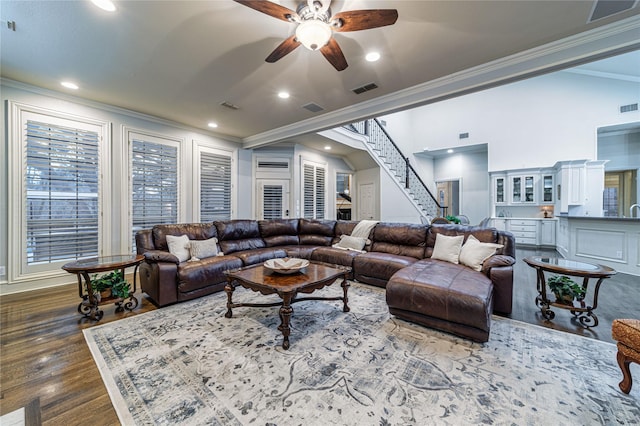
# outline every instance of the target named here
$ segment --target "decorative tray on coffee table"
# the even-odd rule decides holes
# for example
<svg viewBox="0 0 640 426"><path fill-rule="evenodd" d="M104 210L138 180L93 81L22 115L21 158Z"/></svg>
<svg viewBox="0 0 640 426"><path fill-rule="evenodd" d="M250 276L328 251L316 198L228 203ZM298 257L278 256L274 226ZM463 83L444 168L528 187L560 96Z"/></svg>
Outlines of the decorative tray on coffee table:
<svg viewBox="0 0 640 426"><path fill-rule="evenodd" d="M271 259L264 262L264 267L267 269L280 274L291 274L299 272L303 269L309 265L309 261L305 259L293 258L281 258L279 259Z"/></svg>

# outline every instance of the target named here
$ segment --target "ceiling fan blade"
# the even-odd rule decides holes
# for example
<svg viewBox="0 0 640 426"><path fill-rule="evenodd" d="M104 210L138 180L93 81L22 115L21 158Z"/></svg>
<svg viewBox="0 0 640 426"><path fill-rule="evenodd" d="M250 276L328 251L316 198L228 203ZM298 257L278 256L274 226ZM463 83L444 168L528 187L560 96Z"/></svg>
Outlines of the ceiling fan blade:
<svg viewBox="0 0 640 426"><path fill-rule="evenodd" d="M319 49L323 55L334 67L337 71L341 71L347 68L348 66L346 59L343 53L336 40L332 37L327 44Z"/></svg>
<svg viewBox="0 0 640 426"><path fill-rule="evenodd" d="M281 43L265 60L266 62L273 63L277 61L298 47L301 43L295 39L295 35L292 35Z"/></svg>
<svg viewBox="0 0 640 426"><path fill-rule="evenodd" d="M331 18L331 21L339 20L340 24L333 29L338 32L356 31L370 29L385 26L392 25L397 21L398 13L396 9L376 9L374 10L358 10L339 12Z"/></svg>
<svg viewBox="0 0 640 426"><path fill-rule="evenodd" d="M291 21L289 17L298 17L297 13L285 7L279 5L270 1L264 0L233 0L243 5L276 18L289 22Z"/></svg>

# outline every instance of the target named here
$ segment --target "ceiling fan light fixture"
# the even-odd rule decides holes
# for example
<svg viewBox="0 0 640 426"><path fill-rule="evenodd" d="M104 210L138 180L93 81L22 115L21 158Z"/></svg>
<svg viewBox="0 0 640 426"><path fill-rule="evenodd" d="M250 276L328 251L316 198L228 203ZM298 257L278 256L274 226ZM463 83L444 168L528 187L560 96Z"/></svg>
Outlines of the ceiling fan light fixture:
<svg viewBox="0 0 640 426"><path fill-rule="evenodd" d="M301 22L297 27L295 32L297 40L309 50L318 50L327 44L332 35L332 31L329 25L322 21L313 19Z"/></svg>

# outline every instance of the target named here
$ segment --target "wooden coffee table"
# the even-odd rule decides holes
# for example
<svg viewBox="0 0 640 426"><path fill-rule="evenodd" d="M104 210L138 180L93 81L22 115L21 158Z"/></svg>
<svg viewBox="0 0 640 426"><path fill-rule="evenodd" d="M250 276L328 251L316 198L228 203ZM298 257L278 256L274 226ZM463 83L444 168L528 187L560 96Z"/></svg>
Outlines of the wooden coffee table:
<svg viewBox="0 0 640 426"><path fill-rule="evenodd" d="M289 340L290 330L290 319L293 312L292 304L308 300L343 300L343 312L349 312L347 292L349 287L347 277L351 270L350 267L312 262L299 273L287 275L279 274L268 269L261 264L233 270L225 271L228 281L225 287L225 291L228 297L226 318L232 318L232 309L238 307L261 307L280 306L279 314L282 322L277 329L282 332L284 338L282 346L286 351L290 346ZM264 295L277 294L283 302L267 303L233 303L232 297L236 284ZM297 297L298 293L310 294L316 290L332 284L342 278L343 297Z"/></svg>

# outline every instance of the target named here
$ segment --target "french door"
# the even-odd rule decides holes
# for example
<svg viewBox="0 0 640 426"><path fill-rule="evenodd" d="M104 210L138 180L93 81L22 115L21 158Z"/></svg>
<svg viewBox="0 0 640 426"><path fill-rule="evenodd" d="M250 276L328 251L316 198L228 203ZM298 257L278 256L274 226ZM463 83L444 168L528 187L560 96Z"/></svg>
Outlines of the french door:
<svg viewBox="0 0 640 426"><path fill-rule="evenodd" d="M290 217L290 201L289 180L269 179L257 179L258 219L271 219L286 218Z"/></svg>

